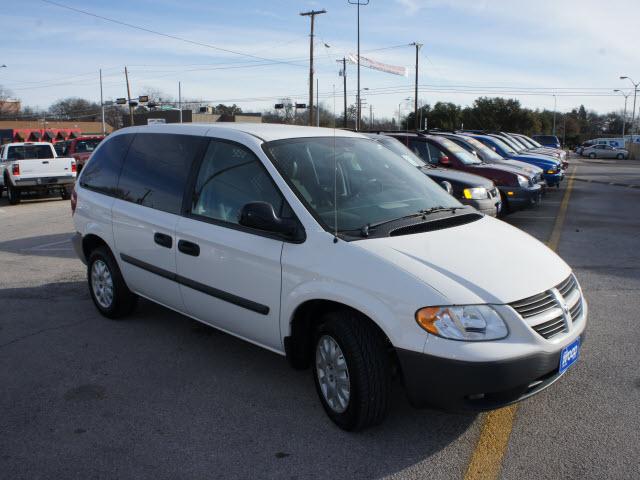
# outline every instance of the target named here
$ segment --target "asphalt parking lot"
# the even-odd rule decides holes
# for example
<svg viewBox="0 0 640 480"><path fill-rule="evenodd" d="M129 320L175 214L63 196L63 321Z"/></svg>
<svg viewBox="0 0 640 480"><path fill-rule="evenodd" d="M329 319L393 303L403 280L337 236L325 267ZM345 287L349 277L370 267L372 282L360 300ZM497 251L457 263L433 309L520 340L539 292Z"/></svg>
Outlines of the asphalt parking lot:
<svg viewBox="0 0 640 480"><path fill-rule="evenodd" d="M640 161L573 160L570 170L575 177L569 196L565 198L568 182L547 194L540 207L515 213L505 220L546 242L559 232L557 251L575 270L590 306L587 340L576 365L557 384L515 408L508 423L497 425L507 443L499 447L486 426L487 415L458 415L410 408L399 385L395 386L391 411L383 425L358 434L343 433L326 417L314 390L311 373L291 370L283 358L142 300L134 316L123 321L110 321L100 317L89 298L83 265L75 258L69 239L73 231L69 202L56 199L34 199L9 207L5 195L0 201L0 457L0 477L5 478L417 478L446 479L479 478L468 470L472 458L492 457L500 465L499 476L506 479L539 478L640 479L640 385L637 316L640 305L640 188ZM563 198L569 199L564 221L557 222Z"/></svg>

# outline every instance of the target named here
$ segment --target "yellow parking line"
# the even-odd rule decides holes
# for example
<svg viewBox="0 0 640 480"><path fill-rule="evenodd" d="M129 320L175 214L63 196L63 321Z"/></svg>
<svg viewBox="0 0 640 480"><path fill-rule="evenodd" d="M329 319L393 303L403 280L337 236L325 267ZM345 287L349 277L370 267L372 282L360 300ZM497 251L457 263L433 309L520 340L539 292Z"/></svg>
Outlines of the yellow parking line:
<svg viewBox="0 0 640 480"><path fill-rule="evenodd" d="M463 480L496 480L501 472L503 458L507 448L518 406L516 404L489 412L484 416L479 439L473 452ZM558 246L568 207L570 195L573 187L575 171L574 167L568 181L553 228L547 244L550 249L556 251Z"/></svg>

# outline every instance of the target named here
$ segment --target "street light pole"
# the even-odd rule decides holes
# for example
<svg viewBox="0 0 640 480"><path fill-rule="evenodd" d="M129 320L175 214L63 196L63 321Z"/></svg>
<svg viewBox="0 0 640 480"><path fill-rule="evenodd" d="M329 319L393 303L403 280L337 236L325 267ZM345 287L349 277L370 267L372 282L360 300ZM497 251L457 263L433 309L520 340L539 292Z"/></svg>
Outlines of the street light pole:
<svg viewBox="0 0 640 480"><path fill-rule="evenodd" d="M343 128L347 129L347 80L346 63L346 59L344 56L342 60L335 60L338 62L342 62L343 89L344 97L343 95L344 107Z"/></svg>
<svg viewBox="0 0 640 480"><path fill-rule="evenodd" d="M300 15L303 16L310 16L310 53L309 76L309 93L308 116L308 125L311 126L313 125L313 91L314 87L313 83L314 67L313 69L314 35L314 28L315 16L317 15L326 13L325 9L317 11L313 10L306 12L301 12Z"/></svg>
<svg viewBox="0 0 640 480"><path fill-rule="evenodd" d="M627 76L622 76L618 77L622 80L624 79L628 79L634 86L634 98L633 102L632 121L631 123L632 135L638 130L635 127L635 121L636 99L636 94L638 90L638 86L640 85L640 82L637 83L633 81L634 80ZM633 136L632 138L632 142L633 140Z"/></svg>
<svg viewBox="0 0 640 480"><path fill-rule="evenodd" d="M357 107L356 105L357 112L356 119L356 123L355 127L356 131L360 129L361 106L360 97L360 6L365 6L369 4L369 0L364 1L356 0L348 0L348 3L357 6Z"/></svg>
<svg viewBox="0 0 640 480"><path fill-rule="evenodd" d="M103 97L103 90L102 75L102 71L103 70L99 69L100 91L101 116L102 130L102 134L106 136L105 119L105 113Z"/></svg>
<svg viewBox="0 0 640 480"><path fill-rule="evenodd" d="M631 94L626 94L620 90L615 88L614 92L618 92L619 93L623 96L625 100L624 105L624 109L622 127L622 133L623 143L626 143L624 142L625 136L625 129L627 116L627 104L628 96Z"/></svg>

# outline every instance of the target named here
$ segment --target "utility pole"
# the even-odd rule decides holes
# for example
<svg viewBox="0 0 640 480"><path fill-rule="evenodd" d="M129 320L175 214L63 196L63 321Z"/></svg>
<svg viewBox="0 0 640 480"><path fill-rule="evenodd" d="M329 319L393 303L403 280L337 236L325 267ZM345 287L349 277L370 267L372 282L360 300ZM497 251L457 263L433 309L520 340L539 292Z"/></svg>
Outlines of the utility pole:
<svg viewBox="0 0 640 480"><path fill-rule="evenodd" d="M100 89L100 96L101 110L102 132L103 135L106 135L105 120L105 113L103 97L102 73L101 69L99 69Z"/></svg>
<svg viewBox="0 0 640 480"><path fill-rule="evenodd" d="M371 131L373 128L373 109L371 103L369 106L370 113L369 111L369 130Z"/></svg>
<svg viewBox="0 0 640 480"><path fill-rule="evenodd" d="M357 5L357 106L356 123L355 127L356 131L360 129L361 107L360 96L360 6L365 6L369 4L369 0L364 1L358 0L348 0L348 3Z"/></svg>
<svg viewBox="0 0 640 480"><path fill-rule="evenodd" d="M326 10L313 10L306 12L301 12L300 15L303 16L310 16L310 55L309 78L309 84L308 125L313 126L313 78L314 72L313 63L314 41L314 30L315 16L326 13Z"/></svg>
<svg viewBox="0 0 640 480"><path fill-rule="evenodd" d="M316 79L316 117L317 123L316 121L318 128L320 125L320 118L319 99L319 81L320 80Z"/></svg>
<svg viewBox="0 0 640 480"><path fill-rule="evenodd" d="M343 128L347 129L347 80L346 63L346 59L344 56L342 60L335 60L338 62L342 62L343 89L344 93L344 111L343 124Z"/></svg>
<svg viewBox="0 0 640 480"><path fill-rule="evenodd" d="M414 105L414 127L417 132L419 130L418 113L418 84L419 62L419 51L422 45L422 44L415 42L409 45L415 46L415 82Z"/></svg>
<svg viewBox="0 0 640 480"><path fill-rule="evenodd" d="M134 126L134 119L133 108L131 104L131 99L130 86L129 82L128 75L127 67L125 65L125 76L127 88L127 94L129 107L130 117L130 126Z"/></svg>
<svg viewBox="0 0 640 480"><path fill-rule="evenodd" d="M178 85L178 98L179 118L179 123L183 123L182 112L181 90L181 83L179 80Z"/></svg>

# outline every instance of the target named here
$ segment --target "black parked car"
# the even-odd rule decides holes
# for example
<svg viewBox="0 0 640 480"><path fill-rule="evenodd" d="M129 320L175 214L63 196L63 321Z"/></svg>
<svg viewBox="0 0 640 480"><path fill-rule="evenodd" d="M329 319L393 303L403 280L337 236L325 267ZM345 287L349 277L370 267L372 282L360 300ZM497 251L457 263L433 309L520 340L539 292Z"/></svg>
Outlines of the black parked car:
<svg viewBox="0 0 640 480"><path fill-rule="evenodd" d="M433 180L446 186L450 185L450 193L463 204L472 206L483 213L493 216L497 216L501 209L501 199L497 188L491 180L473 174L437 167L424 161L400 142L392 137L386 135L369 133L364 134L403 157L408 162L417 167Z"/></svg>

